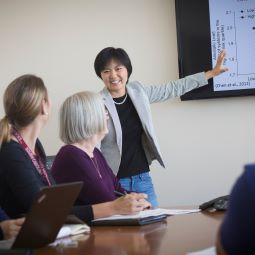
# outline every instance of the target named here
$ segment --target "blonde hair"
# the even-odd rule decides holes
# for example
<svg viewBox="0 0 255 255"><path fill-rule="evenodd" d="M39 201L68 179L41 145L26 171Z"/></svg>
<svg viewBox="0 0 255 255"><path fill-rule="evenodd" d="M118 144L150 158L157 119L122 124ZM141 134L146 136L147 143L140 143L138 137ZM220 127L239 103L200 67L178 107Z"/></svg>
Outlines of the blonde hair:
<svg viewBox="0 0 255 255"><path fill-rule="evenodd" d="M106 127L105 116L105 109L100 95L89 91L77 93L67 98L62 105L60 111L60 139L66 144L70 144L91 138L94 135L104 131Z"/></svg>
<svg viewBox="0 0 255 255"><path fill-rule="evenodd" d="M9 85L5 91L3 99L5 113L5 117L0 120L0 148L2 144L9 141L11 136L11 126L18 128L24 127L30 124L38 115L40 113L42 100L48 100L48 95L47 90L44 84L42 79L33 75L28 74L19 77L12 81Z"/></svg>

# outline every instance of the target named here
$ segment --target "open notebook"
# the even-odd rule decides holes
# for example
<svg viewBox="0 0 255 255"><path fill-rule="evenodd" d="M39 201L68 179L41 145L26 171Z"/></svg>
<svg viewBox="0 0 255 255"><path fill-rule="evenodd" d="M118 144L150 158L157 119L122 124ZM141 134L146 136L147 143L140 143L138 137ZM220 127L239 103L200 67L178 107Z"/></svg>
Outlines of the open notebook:
<svg viewBox="0 0 255 255"><path fill-rule="evenodd" d="M164 220L167 216L184 214L198 212L201 210L199 209L170 209L156 208L158 209L145 210L140 212L136 214L128 215L115 215L108 217L97 219L92 221L92 225L143 225L152 223Z"/></svg>

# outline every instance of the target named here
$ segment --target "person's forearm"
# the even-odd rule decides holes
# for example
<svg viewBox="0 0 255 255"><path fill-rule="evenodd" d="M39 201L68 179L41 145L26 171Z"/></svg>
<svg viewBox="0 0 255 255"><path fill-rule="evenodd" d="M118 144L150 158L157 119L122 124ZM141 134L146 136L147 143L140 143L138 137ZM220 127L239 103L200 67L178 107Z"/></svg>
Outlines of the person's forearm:
<svg viewBox="0 0 255 255"><path fill-rule="evenodd" d="M106 202L104 203L96 204L92 205L93 212L94 218L95 219L101 218L103 217L107 217L112 215L116 213L114 209L113 202Z"/></svg>
<svg viewBox="0 0 255 255"><path fill-rule="evenodd" d="M213 70L208 70L210 71L205 72L205 76L206 80L208 80L214 77L216 75L213 74Z"/></svg>

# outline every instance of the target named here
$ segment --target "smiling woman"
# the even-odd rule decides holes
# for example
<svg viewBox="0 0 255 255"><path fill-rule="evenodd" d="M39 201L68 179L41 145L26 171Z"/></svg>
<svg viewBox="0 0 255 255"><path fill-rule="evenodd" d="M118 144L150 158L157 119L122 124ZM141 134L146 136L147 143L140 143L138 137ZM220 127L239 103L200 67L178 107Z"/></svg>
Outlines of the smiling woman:
<svg viewBox="0 0 255 255"><path fill-rule="evenodd" d="M95 61L95 69L97 74L103 81L108 90L111 91L112 97L120 97L126 95L126 90L125 86L132 72L132 67L131 62L127 54L124 50L117 50L115 51L103 51L98 57Z"/></svg>
<svg viewBox="0 0 255 255"><path fill-rule="evenodd" d="M101 76L104 83L108 90L112 92L113 97L120 97L125 95L126 93L125 84L127 83L128 75L127 68L115 60L111 60L103 70L101 73Z"/></svg>
<svg viewBox="0 0 255 255"><path fill-rule="evenodd" d="M149 173L149 166L153 160L157 160L164 168L164 165L158 143L154 132L150 107L151 103L164 101L171 98L180 96L189 91L207 84L207 80L225 71L226 70L221 67L225 56L224 52L220 54L216 65L213 70L192 75L182 79L164 84L160 86L144 86L138 82L129 82L129 78L132 72L132 67L130 59L128 55L123 49L119 48L108 47L99 52L95 59L94 66L97 76L102 79L105 87L101 92L105 105L109 112L108 128L109 132L101 142L101 150L109 165L120 180L121 185L128 191L147 193L149 200L154 208L158 206L157 199Z"/></svg>

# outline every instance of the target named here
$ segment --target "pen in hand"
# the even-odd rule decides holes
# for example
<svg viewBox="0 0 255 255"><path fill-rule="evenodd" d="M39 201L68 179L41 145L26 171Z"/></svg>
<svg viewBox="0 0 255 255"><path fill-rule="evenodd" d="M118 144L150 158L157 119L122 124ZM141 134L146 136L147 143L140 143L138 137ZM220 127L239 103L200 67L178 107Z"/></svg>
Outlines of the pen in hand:
<svg viewBox="0 0 255 255"><path fill-rule="evenodd" d="M131 212L132 213L138 213L140 211L144 210L151 209L151 204L144 198L138 196L144 195L143 196L146 194L140 194L140 195L137 193L132 193L131 191L130 196L131 197L132 195L132 200L129 200L129 203L131 203L133 208ZM113 190L113 192L116 196L121 197L123 197L128 194L125 190L122 192L115 190ZM133 209L136 208L135 210ZM147 199L147 196L146 197Z"/></svg>
<svg viewBox="0 0 255 255"><path fill-rule="evenodd" d="M123 193L115 190L113 192L118 196L124 196L128 193L125 191Z"/></svg>

